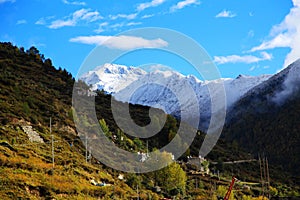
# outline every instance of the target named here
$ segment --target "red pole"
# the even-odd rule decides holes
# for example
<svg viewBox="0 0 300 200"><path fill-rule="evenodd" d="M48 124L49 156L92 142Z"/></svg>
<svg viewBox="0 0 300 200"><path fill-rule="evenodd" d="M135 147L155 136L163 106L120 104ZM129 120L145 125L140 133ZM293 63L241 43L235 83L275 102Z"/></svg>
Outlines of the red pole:
<svg viewBox="0 0 300 200"><path fill-rule="evenodd" d="M232 180L229 188L224 198L224 200L229 200L230 195L235 181L237 179L234 177L232 177Z"/></svg>

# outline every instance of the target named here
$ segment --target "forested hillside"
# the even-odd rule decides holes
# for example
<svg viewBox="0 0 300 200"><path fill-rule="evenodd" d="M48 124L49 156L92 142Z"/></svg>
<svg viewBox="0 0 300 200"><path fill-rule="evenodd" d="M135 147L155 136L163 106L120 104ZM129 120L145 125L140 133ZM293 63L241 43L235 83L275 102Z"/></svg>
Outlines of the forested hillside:
<svg viewBox="0 0 300 200"><path fill-rule="evenodd" d="M109 199L113 196L117 199L124 199L137 196L133 181L138 177L134 175L126 175L127 182L117 179L119 173L102 165L92 158L86 162L85 149L74 128L71 102L74 80L71 74L61 68L57 69L53 66L50 59L45 59L34 46L26 50L14 46L10 43L0 43L0 50L0 135L0 193L1 199L9 199L26 198L33 199L37 198L48 199L92 199L100 197ZM146 195L158 199L159 195L141 186L140 191L141 196ZM111 185L106 187L92 185L91 180ZM52 137L53 133L54 159L54 169L52 161ZM50 135L49 124L50 116L52 120L52 132ZM133 142L131 147L136 147Z"/></svg>
<svg viewBox="0 0 300 200"><path fill-rule="evenodd" d="M237 143L246 150L254 154L263 154L269 158L270 163L280 167L282 171L289 172L295 181L299 183L299 179L300 173L299 169L300 161L299 157L300 151L300 119L299 115L300 107L300 92L297 80L291 85L287 87L286 84L289 73L292 69L293 76L298 76L299 61L297 61L281 72L274 76L263 84L252 90L233 107L230 114L232 117L228 122L224 130L223 135L228 141ZM279 94L286 94L279 99L278 100ZM281 92L285 90L292 91L290 92Z"/></svg>
<svg viewBox="0 0 300 200"><path fill-rule="evenodd" d="M198 156L200 146L205 135L199 131L193 143L180 160L158 171L145 174L129 174L106 167L97 160L87 151L76 130L73 119L72 96L74 77L64 69L54 67L50 59L46 59L35 47L25 50L8 43L0 43L0 184L0 199L143 199L161 199L165 197L181 199L215 199L219 196L224 196L232 176L236 176L241 180L255 183L252 190L244 190L244 183L237 184L233 197L237 199L256 197L260 195L259 176L259 166L257 162L234 165L223 164L227 161L257 159L246 151L241 151L237 142L227 143L223 140L219 140L218 144L208 156L207 164L212 172L208 175L193 174L194 168L187 164L187 156ZM115 123L110 106L112 96L98 90L95 98L97 118L107 137L114 141L120 147L127 151L138 152L154 151L170 142L177 133L180 121L169 115L163 129L156 135L146 140L132 137L121 131ZM298 190L294 182L289 183L281 178L287 174L271 164L270 169L275 175L271 177L274 195L285 195L296 194ZM137 105L129 105L132 119L141 126L146 125L150 122L149 113L149 107ZM170 159L170 155L166 151L163 155L166 160ZM51 117L52 122L51 133L49 126Z"/></svg>

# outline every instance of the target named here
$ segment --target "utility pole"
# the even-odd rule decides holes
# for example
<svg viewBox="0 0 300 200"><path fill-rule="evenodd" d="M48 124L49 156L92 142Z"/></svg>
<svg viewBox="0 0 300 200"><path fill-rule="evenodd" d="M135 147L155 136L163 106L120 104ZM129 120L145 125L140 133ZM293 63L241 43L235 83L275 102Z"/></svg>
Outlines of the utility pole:
<svg viewBox="0 0 300 200"><path fill-rule="evenodd" d="M267 193L267 187L266 189L267 185L266 180L267 180L266 169L266 158L264 155L263 160L263 166L264 180L264 184L265 182L264 186Z"/></svg>
<svg viewBox="0 0 300 200"><path fill-rule="evenodd" d="M139 167L138 165L138 170L137 177L138 175L137 189L137 196L138 194L137 199L138 200L140 200L139 189L139 184L140 180L139 173Z"/></svg>
<svg viewBox="0 0 300 200"><path fill-rule="evenodd" d="M88 138L86 134L85 139L85 146L86 150L85 154L86 160L86 164L88 161L88 151L87 147L88 141L87 143Z"/></svg>
<svg viewBox="0 0 300 200"><path fill-rule="evenodd" d="M51 142L52 140L51 144L52 142L52 167L54 170L54 137L52 133L52 120L50 116L50 133L52 138Z"/></svg>
<svg viewBox="0 0 300 200"><path fill-rule="evenodd" d="M146 142L146 148L147 148L146 152L147 158L149 156L148 145L148 139Z"/></svg>
<svg viewBox="0 0 300 200"><path fill-rule="evenodd" d="M137 186L137 195L138 195L137 199L139 200L139 192L138 183Z"/></svg>
<svg viewBox="0 0 300 200"><path fill-rule="evenodd" d="M266 158L266 164L267 178L267 186L268 188L267 189L267 194L269 199L270 197L270 178L269 173L268 160L266 156L265 160Z"/></svg>
<svg viewBox="0 0 300 200"><path fill-rule="evenodd" d="M263 197L267 196L266 197L270 198L270 178L269 173L268 160L266 156L264 156L261 158L259 154L260 175L261 175L262 192L261 196L262 195Z"/></svg>
<svg viewBox="0 0 300 200"><path fill-rule="evenodd" d="M263 158L263 168L264 182L264 189L265 195L264 193L263 197L268 196L268 190L267 185L268 183L267 182L266 167L266 158L264 154L262 155L264 155Z"/></svg>
<svg viewBox="0 0 300 200"><path fill-rule="evenodd" d="M260 169L261 183L261 188L262 196L264 196L264 187L263 176L263 172L262 174L263 170L262 167L262 163L260 155L259 156L259 161Z"/></svg>

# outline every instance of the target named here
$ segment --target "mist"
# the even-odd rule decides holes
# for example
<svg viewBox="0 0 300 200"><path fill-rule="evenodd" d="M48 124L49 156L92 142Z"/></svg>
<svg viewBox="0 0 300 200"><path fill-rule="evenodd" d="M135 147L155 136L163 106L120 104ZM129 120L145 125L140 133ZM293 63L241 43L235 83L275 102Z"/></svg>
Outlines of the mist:
<svg viewBox="0 0 300 200"><path fill-rule="evenodd" d="M283 81L282 90L278 92L274 95L274 96L272 100L276 103L280 105L284 103L290 96L292 96L299 91L300 87L300 59L293 64L292 65L284 82Z"/></svg>

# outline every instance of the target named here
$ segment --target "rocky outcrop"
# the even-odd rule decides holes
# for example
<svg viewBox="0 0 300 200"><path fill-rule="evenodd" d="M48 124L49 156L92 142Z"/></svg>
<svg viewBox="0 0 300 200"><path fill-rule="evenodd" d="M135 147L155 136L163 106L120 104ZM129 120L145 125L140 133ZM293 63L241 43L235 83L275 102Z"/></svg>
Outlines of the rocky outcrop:
<svg viewBox="0 0 300 200"><path fill-rule="evenodd" d="M43 139L40 136L37 132L32 129L32 126L22 126L23 131L28 135L30 142L35 142L44 143Z"/></svg>

